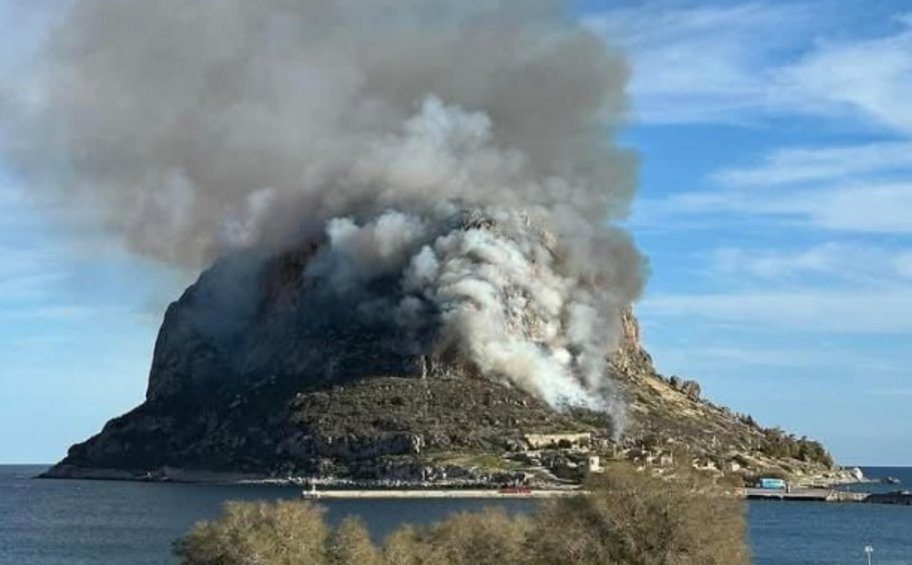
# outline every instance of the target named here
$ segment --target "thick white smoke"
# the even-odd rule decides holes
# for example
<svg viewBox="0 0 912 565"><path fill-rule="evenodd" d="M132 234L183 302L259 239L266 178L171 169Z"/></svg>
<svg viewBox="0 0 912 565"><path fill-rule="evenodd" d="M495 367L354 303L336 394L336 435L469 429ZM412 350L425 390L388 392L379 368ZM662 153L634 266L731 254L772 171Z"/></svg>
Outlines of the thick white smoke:
<svg viewBox="0 0 912 565"><path fill-rule="evenodd" d="M320 246L306 273L343 293L392 277L399 284L382 310L406 330L433 316L443 335L484 373L523 388L555 404L569 402L610 409L614 391L605 373L605 355L617 341L620 313L637 297L642 285L641 259L627 236L608 223L625 215L634 188L634 158L612 144L612 131L624 112L625 63L572 19L572 2L559 0L446 1L247 0L76 0L50 35L48 47L18 85L5 85L0 100L0 144L5 163L30 183L97 206L111 231L137 251L174 263L199 267L234 249L278 251L308 240ZM353 306L377 316L376 303Z"/></svg>

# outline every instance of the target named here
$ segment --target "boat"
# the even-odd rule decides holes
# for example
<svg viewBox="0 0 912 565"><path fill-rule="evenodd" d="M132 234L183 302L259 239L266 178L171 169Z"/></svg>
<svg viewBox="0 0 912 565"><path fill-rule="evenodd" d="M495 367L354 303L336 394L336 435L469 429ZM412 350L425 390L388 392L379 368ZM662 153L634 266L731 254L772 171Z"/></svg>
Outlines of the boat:
<svg viewBox="0 0 912 565"><path fill-rule="evenodd" d="M500 488L498 492L502 494L523 494L532 495L532 489L528 487L516 486L508 486Z"/></svg>

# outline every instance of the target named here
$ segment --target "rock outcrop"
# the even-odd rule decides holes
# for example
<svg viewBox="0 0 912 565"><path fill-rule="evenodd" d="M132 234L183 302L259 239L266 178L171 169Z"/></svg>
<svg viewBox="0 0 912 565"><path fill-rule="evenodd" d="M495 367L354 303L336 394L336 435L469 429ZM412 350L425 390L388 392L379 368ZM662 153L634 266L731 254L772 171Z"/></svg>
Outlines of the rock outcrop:
<svg viewBox="0 0 912 565"><path fill-rule="evenodd" d="M627 401L629 425L621 446L628 458L649 463L660 461L664 456L671 460L677 455L682 455L693 461L695 466L706 469L747 474L769 472L791 476L826 479L837 474L830 456L818 442L793 436L775 428L763 428L748 415L738 414L703 398L698 382L674 376L666 378L655 370L651 356L640 346L638 324L632 315L625 315L623 322L625 336L620 348L611 359L615 377Z"/></svg>

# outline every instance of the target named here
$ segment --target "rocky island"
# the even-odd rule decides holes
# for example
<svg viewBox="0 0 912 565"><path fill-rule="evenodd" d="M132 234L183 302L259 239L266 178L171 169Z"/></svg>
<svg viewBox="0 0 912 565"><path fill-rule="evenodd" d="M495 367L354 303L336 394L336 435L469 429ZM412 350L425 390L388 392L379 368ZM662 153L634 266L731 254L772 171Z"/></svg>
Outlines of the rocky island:
<svg viewBox="0 0 912 565"><path fill-rule="evenodd" d="M147 480L296 480L348 485L465 486L516 484L569 484L616 458L671 471L681 464L737 479L773 473L813 482L847 479L819 443L758 426L751 417L737 414L703 399L697 382L659 375L640 343L637 323L629 310L621 316L621 339L616 351L607 355L606 369L615 384L615 412L580 406L555 407L519 386L483 375L476 365L428 327L420 349L403 348L397 328L388 322L344 316L345 308L315 287L306 274L316 251L311 247L291 250L261 262L245 257L226 258L207 271L167 311L156 343L145 403L108 423L99 434L71 448L66 458L43 476Z"/></svg>
<svg viewBox="0 0 912 565"><path fill-rule="evenodd" d="M616 138L627 123L629 62L598 33L579 21L575 3L564 0L397 4L269 1L159 10L147 3L78 3L63 15L42 58L54 72L39 73L41 96L24 96L12 154L15 173L41 187L66 187L67 202L85 202L116 242L139 255L201 276L165 313L153 356L145 402L70 451L46 476L170 480L213 478L463 484L574 481L616 458L669 469L682 465L720 474L768 472L809 475L831 472L831 461L821 445L773 430L705 401L692 380L659 377L641 346L630 308L641 295L649 269L624 225L638 184L636 151Z"/></svg>

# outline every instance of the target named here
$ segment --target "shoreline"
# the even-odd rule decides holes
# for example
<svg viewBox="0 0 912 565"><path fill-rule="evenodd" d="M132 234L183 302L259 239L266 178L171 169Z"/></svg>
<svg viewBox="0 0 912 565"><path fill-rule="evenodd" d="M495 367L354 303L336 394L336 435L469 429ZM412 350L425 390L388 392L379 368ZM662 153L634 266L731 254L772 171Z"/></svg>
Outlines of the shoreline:
<svg viewBox="0 0 912 565"><path fill-rule="evenodd" d="M497 493L500 489L512 487L507 484L468 480L456 480L433 482L398 480L359 480L329 477L311 477L301 476L277 477L254 473L242 473L166 468L154 472L105 468L91 468L67 466L53 466L33 478L45 480L80 480L191 484L213 484L247 486L306 487L314 484L322 492L346 493L351 492L415 492L480 492ZM580 485L576 483L538 482L523 486L537 492L572 493L579 492Z"/></svg>
<svg viewBox="0 0 912 565"><path fill-rule="evenodd" d="M277 478L255 473L236 473L164 468L155 473L133 470L63 466L53 466L34 478L64 480L104 480L161 483L196 484L214 484L240 486L296 487L301 489L300 497L306 500L322 500L461 499L490 500L545 499L575 496L586 493L579 484L538 483L521 487L472 481L456 481L429 483L395 480L357 480L330 478L298 477ZM848 484L871 484L879 481L868 478L850 482L838 476L823 485L818 480L814 486L799 486L791 491L753 488L749 487L737 489L737 496L749 500L892 504L912 506L912 495L906 491L879 493L842 491L837 488Z"/></svg>
<svg viewBox="0 0 912 565"><path fill-rule="evenodd" d="M473 480L454 480L430 482L390 479L358 480L345 478L296 476L276 477L262 473L217 471L166 467L154 471L72 466L68 465L52 465L34 478L58 480L101 480L159 483L211 484L290 487L303 487L316 486L318 493L329 493L328 498L387 498L421 497L423 493L445 493L441 494L424 494L426 498L461 497L467 498L483 496L497 498L499 490L513 485ZM830 476L803 477L793 482L798 491L811 492L836 491L840 487L852 484L876 484L882 482L875 478L853 476L842 469ZM541 481L522 486L537 492L563 495L581 492L581 484ZM754 489L748 487L741 490L745 493ZM541 497L553 496L544 493ZM467 494L446 494L463 492Z"/></svg>
<svg viewBox="0 0 912 565"><path fill-rule="evenodd" d="M357 489L337 489L318 491L305 491L301 494L304 500L341 499L347 500L360 499L382 500L387 499L517 499L542 499L570 497L586 493L579 489L539 489L517 490L490 489L429 488L425 489L375 489L371 490Z"/></svg>

